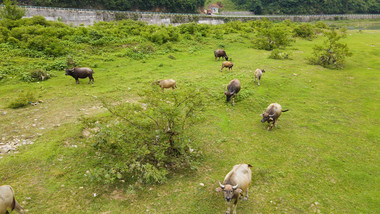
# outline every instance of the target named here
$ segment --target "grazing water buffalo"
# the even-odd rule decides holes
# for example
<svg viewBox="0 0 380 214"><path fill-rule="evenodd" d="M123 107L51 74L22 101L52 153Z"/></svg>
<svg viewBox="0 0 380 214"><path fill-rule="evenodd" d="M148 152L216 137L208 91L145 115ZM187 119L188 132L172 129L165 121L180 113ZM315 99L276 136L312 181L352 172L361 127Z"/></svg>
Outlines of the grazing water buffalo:
<svg viewBox="0 0 380 214"><path fill-rule="evenodd" d="M251 177L252 173L250 168L252 167L251 165L247 164L239 164L234 166L232 170L227 174L222 184L219 182L220 187L216 188L216 191L219 192L223 191L224 193L225 199L227 202L228 207L226 212L224 212L230 214L230 210L231 200L235 199L233 206L233 214L236 214L236 209L238 200L240 199L243 194L243 192L245 192L245 196L243 200L246 201L248 198L248 190L251 183Z"/></svg>
<svg viewBox="0 0 380 214"><path fill-rule="evenodd" d="M78 78L89 78L89 83L87 84L90 84L92 80L92 85L94 82L93 73L95 72L91 69L86 67L81 68L77 67L75 67L71 69L65 69L66 73L65 75L69 75L73 77L76 81L77 84L79 84L79 82Z"/></svg>
<svg viewBox="0 0 380 214"><path fill-rule="evenodd" d="M225 51L226 50L220 49L218 49L214 51L215 61L218 61L215 59L219 58L217 59L220 60L220 57L224 57L227 61L228 59L228 57Z"/></svg>
<svg viewBox="0 0 380 214"><path fill-rule="evenodd" d="M234 107L234 99L236 94L240 91L241 87L240 81L238 79L234 79L232 80L231 80L227 87L227 92L224 87L224 89L227 101L228 102L232 96L232 104Z"/></svg>
<svg viewBox="0 0 380 214"><path fill-rule="evenodd" d="M163 80L160 80L153 82L153 85L159 85L162 89L163 92L165 88L172 88L174 90L176 87L176 81L172 79L167 79Z"/></svg>
<svg viewBox="0 0 380 214"><path fill-rule="evenodd" d="M229 68L229 70L232 70L232 68L234 64L233 63L228 61L224 61L222 64L221 71L222 73L222 69L225 67Z"/></svg>
<svg viewBox="0 0 380 214"><path fill-rule="evenodd" d="M271 130L273 127L274 124L277 129L277 122L282 112L285 112L289 110L282 110L282 108L280 104L276 103L271 103L267 108L265 112L264 111L262 115L260 115L264 118L260 121L263 123L267 121L269 125L267 131ZM270 123L271 121L272 123L272 124Z"/></svg>
<svg viewBox="0 0 380 214"><path fill-rule="evenodd" d="M256 69L255 72L254 76L255 74L255 81L254 79L255 83L257 78L258 80L258 86L260 86L260 81L262 76L265 71L264 69Z"/></svg>
<svg viewBox="0 0 380 214"><path fill-rule="evenodd" d="M9 214L9 210L10 211L16 210L18 213L23 214L24 214L23 209L17 202L15 199L15 197L13 189L12 190L11 186L5 185L1 186L0 187L0 214Z"/></svg>

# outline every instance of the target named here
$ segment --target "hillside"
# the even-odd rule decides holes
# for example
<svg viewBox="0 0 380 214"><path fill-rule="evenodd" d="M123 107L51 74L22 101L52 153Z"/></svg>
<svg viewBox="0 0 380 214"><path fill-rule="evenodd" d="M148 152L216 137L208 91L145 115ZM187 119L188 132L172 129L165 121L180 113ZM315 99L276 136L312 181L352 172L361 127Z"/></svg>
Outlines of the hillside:
<svg viewBox="0 0 380 214"><path fill-rule="evenodd" d="M248 22L231 22L217 26L191 23L178 26L157 26L129 20L110 22L100 22L88 27L75 27L56 22L46 21L42 16L29 19L0 21L1 36L0 49L0 121L1 149L5 144L17 147L0 155L0 183L13 186L18 201L30 213L223 213L226 209L223 196L214 192L218 184L235 164L248 163L252 165L252 184L248 201L238 201L237 213L379 213L379 157L380 119L379 110L380 31L372 30L350 30L342 42L348 46L353 55L347 59L342 69L329 69L307 63L314 45L323 44L322 32L331 32L324 23L303 24L286 21L274 23L264 20ZM201 107L190 119L195 125L190 128L184 127L171 141L161 136L179 130L165 126L163 131L151 127L150 117L158 112L149 105L159 106L164 119L173 113L172 105L187 96L196 96L182 109ZM288 45L276 50L288 53L290 59L283 60L268 58L274 52L258 49L253 45L264 29L274 29L282 35L287 35ZM280 103L289 112L284 112L279 119L277 128L267 132L267 124L261 123L261 115L268 105L275 102ZM87 84L88 79L80 79L80 84L75 84L74 78L65 75L64 69L74 67L91 67L94 71L95 84ZM223 88L234 78L241 80L242 88L235 100L235 106L226 101ZM213 51L220 48L225 49L234 66L232 71L220 71L222 62L215 60ZM178 88L161 91L153 82L162 79L176 79ZM258 68L266 69L259 87L254 80L253 71ZM310 30L307 38L296 33L299 26ZM154 102L141 95L148 94ZM173 160L166 159L170 154Z"/></svg>
<svg viewBox="0 0 380 214"><path fill-rule="evenodd" d="M255 14L352 14L369 13L373 13L377 14L380 13L380 2L375 0L349 0L351 1L343 0L326 1L322 0L310 0L308 1L302 0L239 0L230 0L237 5L238 8L255 12Z"/></svg>
<svg viewBox="0 0 380 214"><path fill-rule="evenodd" d="M219 2L221 6L222 4L221 11L252 11L256 14L361 14L365 13L380 14L380 2L376 0L336 0L332 1L314 0L307 1L301 0L222 0L219 1L213 0L174 0L164 1L154 0L142 1L136 0L128 1L114 0L110 1L100 0L76 1L70 0L61 1L55 0L18 0L19 4L26 5L56 7L78 8L97 9L112 10L131 11L150 11L163 12L186 13L198 13L201 8L207 8L208 5Z"/></svg>

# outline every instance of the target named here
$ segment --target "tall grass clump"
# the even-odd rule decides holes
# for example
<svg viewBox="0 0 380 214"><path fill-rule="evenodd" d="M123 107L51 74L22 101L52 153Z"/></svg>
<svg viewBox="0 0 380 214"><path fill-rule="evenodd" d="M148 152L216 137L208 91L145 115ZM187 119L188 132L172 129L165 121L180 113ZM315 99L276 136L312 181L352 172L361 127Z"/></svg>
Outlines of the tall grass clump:
<svg viewBox="0 0 380 214"><path fill-rule="evenodd" d="M29 103L34 102L35 102L36 97L34 93L30 91L27 91L29 92L19 94L14 100L9 103L8 107L14 109L24 107L28 105Z"/></svg>
<svg viewBox="0 0 380 214"><path fill-rule="evenodd" d="M143 92L140 96L140 100L135 103L127 102L115 105L109 104L109 101L103 102L106 108L111 112L114 117L98 125L97 133L88 140L93 152L92 154L97 161L89 173L90 180L110 184L123 180L125 182L132 183L136 182L143 183L161 183L165 182L168 174L173 171L179 169L189 169L194 167L200 153L193 126L201 121L203 107L201 95L200 91L178 90L163 93L158 87ZM95 123L89 123L90 127L96 125Z"/></svg>

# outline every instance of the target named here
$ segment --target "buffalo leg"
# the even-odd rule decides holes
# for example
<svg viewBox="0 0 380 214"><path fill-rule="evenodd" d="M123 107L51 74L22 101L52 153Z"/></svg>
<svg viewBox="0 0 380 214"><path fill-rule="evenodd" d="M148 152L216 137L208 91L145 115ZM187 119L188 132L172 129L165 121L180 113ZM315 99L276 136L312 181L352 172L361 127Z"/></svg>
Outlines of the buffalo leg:
<svg viewBox="0 0 380 214"><path fill-rule="evenodd" d="M235 101L234 103L235 95L233 95L232 100L232 104L234 107Z"/></svg>
<svg viewBox="0 0 380 214"><path fill-rule="evenodd" d="M79 84L79 80L80 79L76 78L76 84Z"/></svg>
<svg viewBox="0 0 380 214"><path fill-rule="evenodd" d="M224 68L223 64L220 71L222 72L223 67Z"/></svg>
<svg viewBox="0 0 380 214"><path fill-rule="evenodd" d="M233 214L236 214L236 210L238 199L239 198L236 198L233 205Z"/></svg>
<svg viewBox="0 0 380 214"><path fill-rule="evenodd" d="M243 201L247 201L248 199L248 192L249 188L247 188L245 197L244 197Z"/></svg>
<svg viewBox="0 0 380 214"><path fill-rule="evenodd" d="M269 121L268 123L268 126L267 131L270 131L272 127L273 123L272 125Z"/></svg>
<svg viewBox="0 0 380 214"><path fill-rule="evenodd" d="M258 80L258 86L260 86L261 75L260 77L259 75Z"/></svg>
<svg viewBox="0 0 380 214"><path fill-rule="evenodd" d="M230 214L230 210L231 202L227 202L227 212L226 210L225 214Z"/></svg>
<svg viewBox="0 0 380 214"><path fill-rule="evenodd" d="M278 119L277 118L274 122L275 128L277 128L277 123Z"/></svg>

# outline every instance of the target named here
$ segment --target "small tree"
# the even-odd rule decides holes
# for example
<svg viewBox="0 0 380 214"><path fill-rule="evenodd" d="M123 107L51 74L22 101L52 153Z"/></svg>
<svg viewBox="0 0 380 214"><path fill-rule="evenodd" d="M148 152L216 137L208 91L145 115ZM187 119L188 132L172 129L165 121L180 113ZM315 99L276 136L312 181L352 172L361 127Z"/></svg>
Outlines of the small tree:
<svg viewBox="0 0 380 214"><path fill-rule="evenodd" d="M282 24L277 24L267 23L266 26L259 26L256 28L257 32L256 37L253 42L255 47L258 49L271 50L278 48L282 48L288 46L294 41L291 37L291 33L289 29L286 25L287 24L280 23Z"/></svg>
<svg viewBox="0 0 380 214"><path fill-rule="evenodd" d="M314 46L313 51L313 56L308 59L311 64L320 65L327 68L337 69L342 68L346 57L352 56L352 54L349 50L347 44L340 43L339 40L346 37L346 33L344 29L339 32L333 29L329 30L331 31L326 31L323 33L326 38L323 45L318 45Z"/></svg>
<svg viewBox="0 0 380 214"><path fill-rule="evenodd" d="M202 93L198 90L185 90L178 89L174 91L169 91L161 92L158 86L150 90L144 91L140 96L140 101L136 103L125 102L118 105L106 104L110 102L103 102L104 106L117 118L98 124L92 124L99 126L99 129L94 137L89 139L94 152L94 159L99 160L90 171L89 177L95 181L106 183L114 183L119 180L123 180L128 183L163 183L166 179L167 175L173 170L178 169L191 168L193 163L200 154L197 148L196 133L191 127L199 122L201 113L204 107L202 99Z"/></svg>
<svg viewBox="0 0 380 214"><path fill-rule="evenodd" d="M17 1L15 0L5 0L3 4L5 5L1 8L0 9L0 18L3 19L17 20L22 18L25 14L25 10L17 6Z"/></svg>

